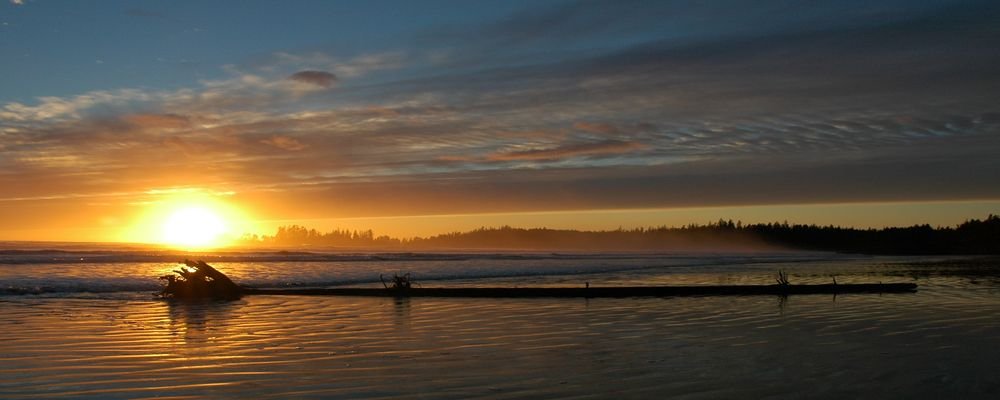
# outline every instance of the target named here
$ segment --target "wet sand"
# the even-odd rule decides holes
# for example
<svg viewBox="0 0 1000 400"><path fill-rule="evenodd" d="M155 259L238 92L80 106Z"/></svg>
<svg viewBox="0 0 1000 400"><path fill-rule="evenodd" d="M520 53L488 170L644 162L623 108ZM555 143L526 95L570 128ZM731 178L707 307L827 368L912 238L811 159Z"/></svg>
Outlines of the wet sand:
<svg viewBox="0 0 1000 400"><path fill-rule="evenodd" d="M187 397L344 398L754 398L996 398L1000 393L1000 376L994 370L1000 355L1000 297L995 285L969 285L963 278L945 277L923 281L918 294L718 298L584 299L410 299L279 296L254 296L230 303L179 304L143 299L42 298L16 295L0 299L0 398L100 397L105 398Z"/></svg>

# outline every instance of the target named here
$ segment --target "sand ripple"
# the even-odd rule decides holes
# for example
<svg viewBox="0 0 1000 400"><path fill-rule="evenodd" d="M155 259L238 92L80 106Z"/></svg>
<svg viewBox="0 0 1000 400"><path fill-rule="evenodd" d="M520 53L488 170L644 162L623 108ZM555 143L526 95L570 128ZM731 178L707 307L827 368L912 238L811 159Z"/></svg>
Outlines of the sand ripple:
<svg viewBox="0 0 1000 400"><path fill-rule="evenodd" d="M257 296L231 303L175 304L159 301L13 298L0 301L0 398L100 397L105 398L167 397L520 398L657 398L665 396L697 398L815 397L816 392L830 398L994 398L1000 391L1000 379L992 369L1000 355L1000 296L988 291L971 294L943 285L913 295L871 296L819 296L647 299L416 299L412 300Z"/></svg>

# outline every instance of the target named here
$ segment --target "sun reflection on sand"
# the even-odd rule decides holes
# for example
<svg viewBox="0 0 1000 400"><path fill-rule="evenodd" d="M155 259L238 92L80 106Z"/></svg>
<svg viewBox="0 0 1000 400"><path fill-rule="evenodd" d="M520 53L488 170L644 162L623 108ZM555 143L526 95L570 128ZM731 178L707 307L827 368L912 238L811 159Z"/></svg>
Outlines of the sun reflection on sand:
<svg viewBox="0 0 1000 400"><path fill-rule="evenodd" d="M660 397L666 394L691 394L706 397L735 397L762 388L776 388L789 397L805 397L833 373L845 384L829 389L849 397L862 391L876 396L938 394L955 388L951 382L987 389L1000 384L984 360L993 360L1000 328L989 315L999 311L994 296L981 293L973 297L945 287L908 296L841 296L834 302L826 296L800 296L778 307L774 298L603 299L587 301L556 301L532 299L412 299L251 296L232 302L183 303L152 300L70 299L26 298L0 302L5 318L0 324L0 397L118 397L220 396L341 397L378 396L412 398L432 394L447 397ZM398 381L409 382L403 390L385 384ZM783 372L775 373L774 365L784 366Z"/></svg>
<svg viewBox="0 0 1000 400"><path fill-rule="evenodd" d="M211 344L218 338L217 334L224 333L233 315L246 304L238 301L212 301L194 302L166 301L169 321L169 328L172 336L181 337L186 345L193 345L203 347Z"/></svg>

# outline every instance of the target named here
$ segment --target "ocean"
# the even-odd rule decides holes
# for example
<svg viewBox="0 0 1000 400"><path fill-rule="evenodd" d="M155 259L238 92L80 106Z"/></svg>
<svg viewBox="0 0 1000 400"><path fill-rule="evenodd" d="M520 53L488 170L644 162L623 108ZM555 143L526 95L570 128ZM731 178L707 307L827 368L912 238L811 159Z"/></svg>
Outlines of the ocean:
<svg viewBox="0 0 1000 400"><path fill-rule="evenodd" d="M991 258L841 255L828 253L550 253L485 252L373 253L315 249L288 251L234 251L189 254L152 248L52 243L0 243L0 398L98 397L103 398L183 397L370 398L996 398L1000 393L1000 375L993 370L1000 352L1000 261ZM488 286L590 286L771 284L778 270L788 271L792 283L916 282L920 290L913 294L587 299L415 299L277 296L250 296L231 302L178 303L155 298L160 276L171 273L185 257L205 260L241 284L261 288L356 286L380 286L378 274L408 273L423 287Z"/></svg>

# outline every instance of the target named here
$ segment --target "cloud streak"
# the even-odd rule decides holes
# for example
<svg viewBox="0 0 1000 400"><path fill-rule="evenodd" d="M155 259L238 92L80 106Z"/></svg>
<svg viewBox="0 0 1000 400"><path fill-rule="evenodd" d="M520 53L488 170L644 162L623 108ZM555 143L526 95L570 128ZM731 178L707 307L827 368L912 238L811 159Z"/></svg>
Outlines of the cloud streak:
<svg viewBox="0 0 1000 400"><path fill-rule="evenodd" d="M337 80L336 76L331 73L323 71L318 71L306 70L297 72L289 76L290 80L314 85L323 88L331 88Z"/></svg>
<svg viewBox="0 0 1000 400"><path fill-rule="evenodd" d="M764 2L762 12L743 18L711 4L708 11L659 4L650 11L635 3L594 2L516 12L483 27L447 26L425 31L415 48L341 57L318 51L280 51L226 68L227 75L171 90L120 89L0 105L0 183L7 199L65 199L168 186L196 186L231 191L279 209L286 200L325 216L518 211L573 209L906 200L998 199L1000 131L1000 75L995 44L1000 35L990 22L1000 13L991 3L933 4L888 17L877 7L830 6L832 13L768 14L779 3ZM730 27L704 31L691 27L686 37L659 30L656 19L664 15L682 22L711 11L737 19ZM754 27L773 18L780 29ZM440 32L466 32L456 38Z"/></svg>
<svg viewBox="0 0 1000 400"><path fill-rule="evenodd" d="M527 160L536 161L559 160L580 157L594 157L625 154L644 149L649 147L641 143L610 140L594 143L584 143L551 148L509 151L503 151L489 155L488 159L496 161L512 161Z"/></svg>

